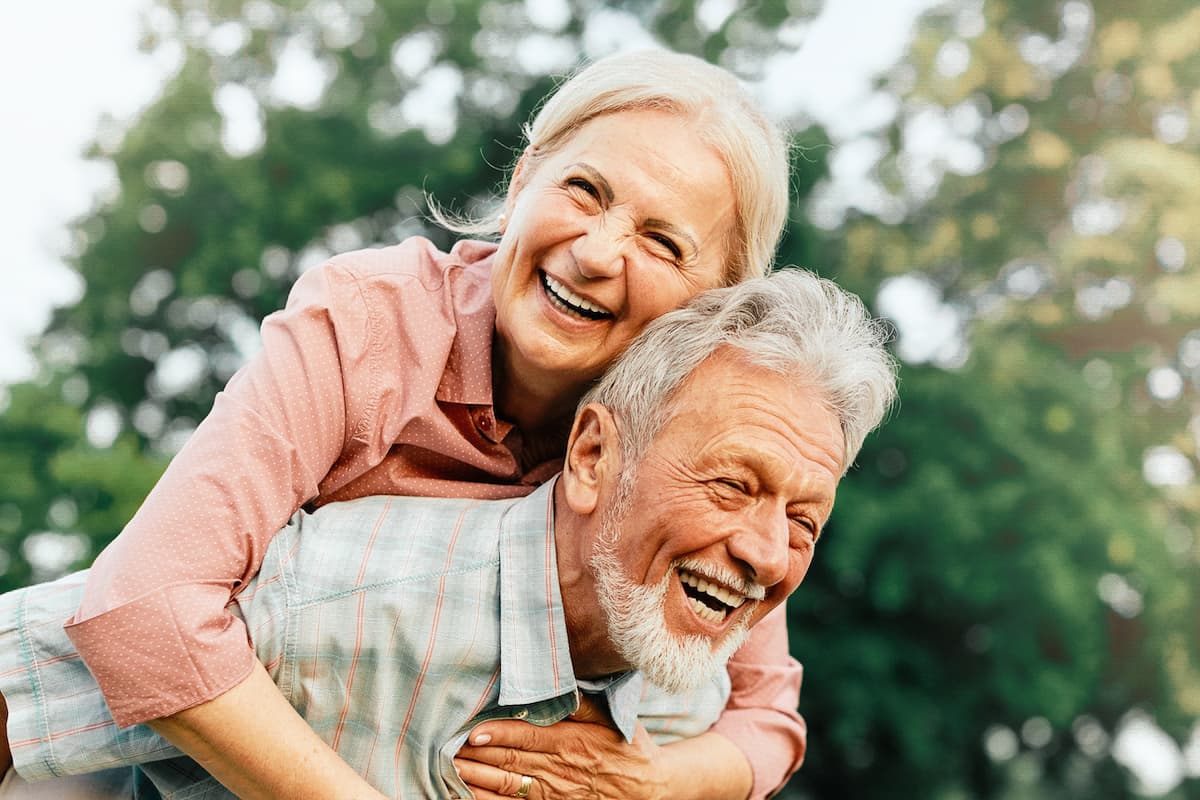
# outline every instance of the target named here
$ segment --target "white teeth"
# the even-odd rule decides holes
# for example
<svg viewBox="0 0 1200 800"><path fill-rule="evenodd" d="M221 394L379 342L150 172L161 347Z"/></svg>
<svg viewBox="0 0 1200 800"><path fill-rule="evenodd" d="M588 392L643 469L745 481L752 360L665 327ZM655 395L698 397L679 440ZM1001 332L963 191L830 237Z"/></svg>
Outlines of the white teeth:
<svg viewBox="0 0 1200 800"><path fill-rule="evenodd" d="M596 314L608 314L606 310L578 295L548 274L543 273L546 284L559 299L571 305Z"/></svg>
<svg viewBox="0 0 1200 800"><path fill-rule="evenodd" d="M710 608L701 601L692 599L691 602L696 613L703 618L709 621L716 623L723 622L728 612L715 610Z"/></svg>
<svg viewBox="0 0 1200 800"><path fill-rule="evenodd" d="M698 591L709 595L729 607L738 608L745 602L746 598L739 594L734 593L723 587L696 576L686 570L679 570L680 579L685 583ZM705 605L697 600L693 600L694 604ZM716 614L721 612L712 612Z"/></svg>

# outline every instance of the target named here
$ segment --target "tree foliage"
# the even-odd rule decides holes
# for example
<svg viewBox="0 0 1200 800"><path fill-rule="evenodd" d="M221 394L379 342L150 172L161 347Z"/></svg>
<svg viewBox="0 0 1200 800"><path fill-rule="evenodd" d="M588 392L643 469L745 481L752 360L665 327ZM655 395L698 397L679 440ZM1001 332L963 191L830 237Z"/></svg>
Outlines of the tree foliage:
<svg viewBox="0 0 1200 800"><path fill-rule="evenodd" d="M848 476L814 569L790 605L793 651L807 666L801 707L811 725L809 762L785 790L785 797L1130 797L1136 787L1108 750L1125 714L1141 708L1182 743L1200 712L1196 436L1190 421L1200 375L1200 279L1188 256L1200 251L1200 160L1194 146L1200 124L1200 12L1181 0L1153 4L963 0L942 4L922 19L905 59L879 81L896 114L841 138L797 119L796 210L778 260L819 269L897 316L904 365L901 407ZM4 395L0 534L7 589L88 561L120 528L221 387L253 347L258 319L281 305L294 278L328 254L423 233L444 244L449 237L426 223L426 194L468 212L487 200L520 147L519 125L578 55L649 37L724 64L753 82L804 39L819 3L753 3L713 16L720 3L638 2L568 4L383 0L160 0L147 18L146 47L174 57L179 66L155 103L124 131L100 131L92 156L112 165L118 188L73 225L73 264L87 284L82 301L59 311L38 346L40 375ZM914 285L937 298L959 334L935 352L906 350ZM845 195L830 160L863 145L878 155L857 194ZM1193 778L1174 791L1180 797L1197 793Z"/></svg>

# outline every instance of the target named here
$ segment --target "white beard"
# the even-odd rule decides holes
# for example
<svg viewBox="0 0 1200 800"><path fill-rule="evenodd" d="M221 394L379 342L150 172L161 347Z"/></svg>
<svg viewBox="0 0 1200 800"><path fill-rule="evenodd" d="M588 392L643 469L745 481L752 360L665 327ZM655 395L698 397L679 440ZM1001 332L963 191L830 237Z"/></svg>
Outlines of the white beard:
<svg viewBox="0 0 1200 800"><path fill-rule="evenodd" d="M672 695L694 690L716 676L731 656L749 637L751 614L746 613L718 643L698 634L677 635L668 630L665 614L665 597L672 580L678 580L676 563L656 586L646 586L635 583L627 576L616 554L616 546L632 489L633 475L627 472L622 478L614 504L605 512L599 538L589 561L596 583L599 604L605 614L609 638L620 656L633 668L642 672L646 680Z"/></svg>

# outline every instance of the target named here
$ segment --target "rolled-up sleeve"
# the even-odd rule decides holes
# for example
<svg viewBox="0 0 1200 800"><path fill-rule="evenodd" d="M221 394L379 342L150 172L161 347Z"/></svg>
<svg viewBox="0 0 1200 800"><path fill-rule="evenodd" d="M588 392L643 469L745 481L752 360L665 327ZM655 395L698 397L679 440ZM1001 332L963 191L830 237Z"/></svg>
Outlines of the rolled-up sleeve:
<svg viewBox="0 0 1200 800"><path fill-rule="evenodd" d="M359 396L343 377L350 372L371 375L373 325L355 277L332 263L306 273L295 285L286 308L263 322L261 351L235 375L123 532L100 555L91 572L80 609L67 624L66 631L99 684L119 725L125 726L172 714L215 697L245 680L255 660L243 624L225 609L234 593L258 570L269 540L295 510L318 494L318 487L358 428L365 427L372 410L369 386Z"/></svg>
<svg viewBox="0 0 1200 800"><path fill-rule="evenodd" d="M753 785L749 800L762 800L778 791L803 762L806 748L806 724L797 709L803 672L801 665L789 655L786 621L786 607L781 605L755 626L749 640L728 662L731 692L727 705L712 730L728 738L743 752L753 771Z"/></svg>

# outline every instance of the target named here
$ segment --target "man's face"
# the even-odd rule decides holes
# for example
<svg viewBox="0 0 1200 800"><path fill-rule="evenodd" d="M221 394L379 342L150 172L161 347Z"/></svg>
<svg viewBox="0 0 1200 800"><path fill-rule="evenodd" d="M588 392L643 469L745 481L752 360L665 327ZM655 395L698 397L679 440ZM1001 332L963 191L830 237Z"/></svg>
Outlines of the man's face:
<svg viewBox="0 0 1200 800"><path fill-rule="evenodd" d="M799 585L809 567L820 531L831 511L842 466L843 438L838 420L809 386L746 363L731 353L720 352L703 363L681 388L671 416L633 472L609 498L604 525L591 562L611 638L619 653L651 681L673 691L683 691L709 679L748 635L749 628L782 602Z"/></svg>

